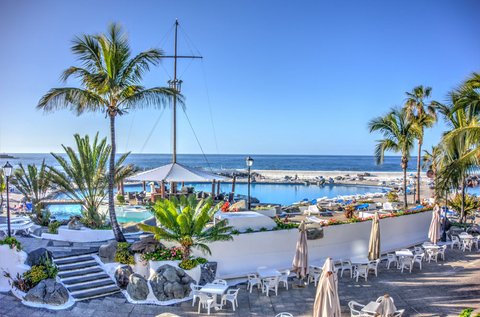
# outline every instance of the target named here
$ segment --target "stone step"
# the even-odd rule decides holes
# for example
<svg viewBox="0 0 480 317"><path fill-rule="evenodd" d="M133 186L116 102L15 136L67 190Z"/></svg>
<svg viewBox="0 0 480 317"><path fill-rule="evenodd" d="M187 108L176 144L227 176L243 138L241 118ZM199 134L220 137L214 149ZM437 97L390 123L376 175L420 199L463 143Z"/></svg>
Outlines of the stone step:
<svg viewBox="0 0 480 317"><path fill-rule="evenodd" d="M85 255L81 256L75 256L63 258L58 259L56 258L53 259L54 263L58 265L63 265L81 262L87 261L94 260L92 256L90 255Z"/></svg>
<svg viewBox="0 0 480 317"><path fill-rule="evenodd" d="M91 259L93 260L74 263L69 264L57 265L59 272L66 272L78 269L81 269L91 267L98 267L98 263L93 259Z"/></svg>
<svg viewBox="0 0 480 317"><path fill-rule="evenodd" d="M82 276L74 277L66 279L62 279L62 283L66 285L67 286L72 286L78 284L94 281L106 278L110 278L106 273L102 272L100 273L96 273Z"/></svg>
<svg viewBox="0 0 480 317"><path fill-rule="evenodd" d="M73 286L71 286L67 287L68 291L73 292L102 287L109 286L116 286L116 284L111 279L107 277L107 278L100 280L91 281L86 283L80 283Z"/></svg>
<svg viewBox="0 0 480 317"><path fill-rule="evenodd" d="M74 257L78 257L82 256L91 255L98 253L98 248L78 249L68 249L68 248L64 250L66 251L54 251L52 255L54 259L66 259Z"/></svg>
<svg viewBox="0 0 480 317"><path fill-rule="evenodd" d="M85 300L100 297L102 297L114 294L120 292L120 289L115 285L116 286L112 286L101 288L91 289L86 291L78 292L71 292L71 296L77 301Z"/></svg>
<svg viewBox="0 0 480 317"><path fill-rule="evenodd" d="M78 276L80 277L87 274L93 273L97 273L104 272L101 268L97 266L98 267L89 267L84 269L70 270L72 271L63 272L59 272L58 275L61 279Z"/></svg>

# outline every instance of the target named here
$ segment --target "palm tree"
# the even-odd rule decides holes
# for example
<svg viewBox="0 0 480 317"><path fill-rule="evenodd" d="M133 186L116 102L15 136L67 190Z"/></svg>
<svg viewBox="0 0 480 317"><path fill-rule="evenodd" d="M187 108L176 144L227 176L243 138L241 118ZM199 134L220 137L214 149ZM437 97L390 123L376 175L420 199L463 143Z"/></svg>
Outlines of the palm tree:
<svg viewBox="0 0 480 317"><path fill-rule="evenodd" d="M436 182L436 178L438 174L439 168L439 161L442 154L441 147L438 145L434 146L432 146L430 150L424 150L424 154L422 158L423 164L422 163L422 168L426 170L431 170L433 173L433 178L434 182ZM435 196L435 200L437 197L436 192L434 194Z"/></svg>
<svg viewBox="0 0 480 317"><path fill-rule="evenodd" d="M387 115L372 119L368 124L370 132L378 131L382 134L384 138L378 141L375 150L375 155L377 164L382 164L384 159L384 155L386 151L391 151L401 153L401 167L403 171L403 181L404 203L404 207L407 208L407 199L406 172L411 152L414 146L414 141L420 133L418 125L408 115L406 109L392 109Z"/></svg>
<svg viewBox="0 0 480 317"><path fill-rule="evenodd" d="M35 164L29 165L25 168L20 162L19 168L15 170L11 181L14 186L22 193L26 200L32 202L32 207L38 223L44 223L49 219L43 219L44 217L42 210L42 201L46 199L48 190L51 189L51 177L44 160L38 168Z"/></svg>
<svg viewBox="0 0 480 317"><path fill-rule="evenodd" d="M80 115L86 111L97 112L103 112L109 117L111 145L109 165L108 191L109 213L113 230L117 241L126 241L119 227L116 217L114 206L114 177L116 146L115 137L115 117L137 108L150 106L159 107L164 107L176 91L172 89L162 87L144 88L141 83L144 74L149 71L151 65L158 64L164 53L158 49L152 49L142 52L131 58L131 52L127 37L118 24L110 24L107 34L93 35L83 35L74 39L71 49L81 63L81 67L71 66L63 72L62 78L64 82L71 76L76 77L80 82L80 88L73 87L53 88L41 98L36 108L46 111L53 111L59 109L69 109Z"/></svg>
<svg viewBox="0 0 480 317"><path fill-rule="evenodd" d="M211 198L204 200L197 200L194 195L187 196L181 196L179 200L175 197L158 201L153 209L154 214L160 226L156 227L143 224L139 224L140 230L153 233L158 240L162 239L179 243L183 252L183 259L189 259L192 247L200 249L205 253L212 254L206 243L217 241L225 241L232 240L232 236L230 232L232 228L228 225L226 220L217 221L214 225L207 227L207 225L211 220L222 204L220 203L213 207L213 202Z"/></svg>
<svg viewBox="0 0 480 317"><path fill-rule="evenodd" d="M405 107L409 116L411 116L419 127L419 133L417 137L418 143L417 168L417 187L416 191L417 193L416 202L420 204L421 198L420 192L421 178L421 157L424 134L424 129L427 128L432 127L436 121L436 115L435 106L436 102L432 101L429 105L426 105L424 100L430 98L432 87L425 87L421 85L413 88L411 92L406 92L407 98L405 103Z"/></svg>
<svg viewBox="0 0 480 317"><path fill-rule="evenodd" d="M60 190L72 199L81 202L82 206L82 217L85 224L90 227L97 228L104 224L104 217L98 211L100 205L107 194L108 182L107 164L111 151L111 146L108 145L106 138L99 140L97 132L91 144L89 135L82 138L77 133L74 136L76 144L76 149L62 145L69 160L58 154L51 153L61 167L61 169L50 167L52 182L57 185ZM118 182L132 174L133 169L132 165L122 165L129 154L128 152L119 158L115 165L115 181Z"/></svg>

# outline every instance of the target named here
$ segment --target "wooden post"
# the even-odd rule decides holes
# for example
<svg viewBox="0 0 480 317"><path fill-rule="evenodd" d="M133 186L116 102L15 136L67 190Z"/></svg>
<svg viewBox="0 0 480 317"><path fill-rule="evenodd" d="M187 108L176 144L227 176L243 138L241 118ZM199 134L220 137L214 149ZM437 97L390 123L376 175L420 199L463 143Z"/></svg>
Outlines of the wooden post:
<svg viewBox="0 0 480 317"><path fill-rule="evenodd" d="M215 180L212 180L212 192L211 190L212 199L216 198L215 197Z"/></svg>
<svg viewBox="0 0 480 317"><path fill-rule="evenodd" d="M220 180L218 180L217 183L217 195L221 194L220 193Z"/></svg>
<svg viewBox="0 0 480 317"><path fill-rule="evenodd" d="M165 185L164 181L161 181L160 189L160 193L162 198L165 198Z"/></svg>

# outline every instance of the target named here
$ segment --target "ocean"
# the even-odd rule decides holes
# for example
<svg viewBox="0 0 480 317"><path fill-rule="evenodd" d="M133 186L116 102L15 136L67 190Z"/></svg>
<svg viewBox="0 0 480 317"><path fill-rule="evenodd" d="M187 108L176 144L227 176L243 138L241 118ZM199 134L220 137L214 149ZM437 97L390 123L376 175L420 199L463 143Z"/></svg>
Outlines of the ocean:
<svg viewBox="0 0 480 317"><path fill-rule="evenodd" d="M371 171L400 172L400 156L389 156L385 157L384 165L375 165L375 160L373 156L335 155L250 155L255 160L252 169L265 170L306 170L333 171L337 170L346 171ZM209 154L204 156L199 154L180 154L176 156L178 162L192 167L216 170L222 170L245 169L245 159L247 155L219 155ZM141 170L154 168L167 163L171 162L171 155L167 154L131 154L127 159L128 163L136 164ZM44 159L49 166L59 166L51 154L47 153L26 154L24 153L10 153L15 159L0 159L0 166L3 166L7 160L13 165L24 164L40 164ZM408 171L414 171L416 168L416 157L412 157L409 163Z"/></svg>

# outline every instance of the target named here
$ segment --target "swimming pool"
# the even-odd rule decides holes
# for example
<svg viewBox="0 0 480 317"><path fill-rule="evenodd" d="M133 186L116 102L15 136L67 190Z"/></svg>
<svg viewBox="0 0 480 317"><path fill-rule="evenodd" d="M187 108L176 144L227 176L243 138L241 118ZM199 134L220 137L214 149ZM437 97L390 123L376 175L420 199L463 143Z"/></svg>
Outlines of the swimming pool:
<svg viewBox="0 0 480 317"><path fill-rule="evenodd" d="M119 223L136 222L140 222L149 218L153 216L150 211L147 210L143 207L129 206L125 207L117 206L116 211L117 219ZM70 219L70 217L75 216L81 215L81 211L82 207L78 204L61 204L57 205L51 204L53 205L47 205L46 207L54 218L61 221Z"/></svg>
<svg viewBox="0 0 480 317"><path fill-rule="evenodd" d="M321 186L316 185L294 184L256 183L251 183L251 196L257 198L263 203L268 203L286 205L305 199L310 200L322 197L334 198L338 196L381 192L384 188L376 186L328 184ZM53 216L61 220L69 219L73 215L80 215L82 206L74 204L68 205L51 205L47 206ZM142 221L152 216L147 210L123 213L117 208L117 215L118 221L122 223ZM186 184L186 186L194 186L197 191L211 192L212 187L211 183L198 183L194 184ZM244 183L237 183L235 187L235 194L247 195L248 191L248 185ZM139 192L143 190L141 183L133 185L125 185L125 192ZM220 192L230 192L232 183L221 183L220 188ZM56 197L59 199L69 199L66 195L61 194Z"/></svg>

